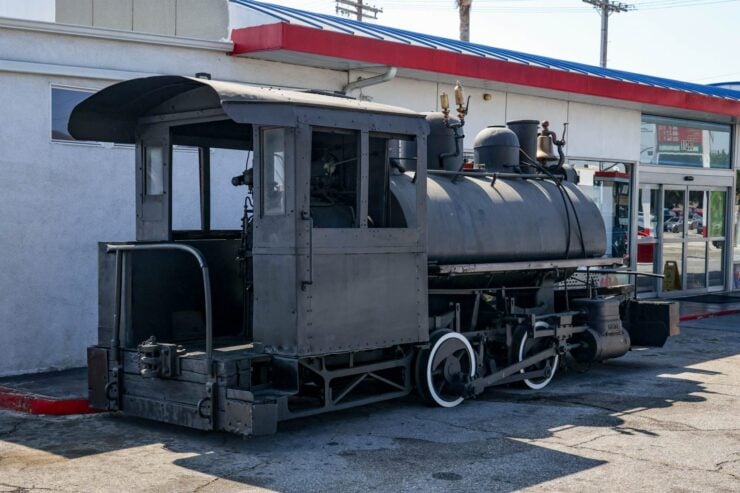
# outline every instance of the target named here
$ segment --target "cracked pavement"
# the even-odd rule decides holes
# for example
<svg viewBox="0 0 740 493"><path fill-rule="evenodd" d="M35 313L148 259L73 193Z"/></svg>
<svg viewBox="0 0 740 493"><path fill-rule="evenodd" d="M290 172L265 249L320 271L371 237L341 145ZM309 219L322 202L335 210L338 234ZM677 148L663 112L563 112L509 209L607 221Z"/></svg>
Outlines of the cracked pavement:
<svg viewBox="0 0 740 493"><path fill-rule="evenodd" d="M586 373L562 371L545 391L535 392L505 388L493 390L452 410L426 407L414 397L280 424L278 435L245 439L221 433L210 434L109 414L65 417L30 416L0 410L0 493L35 491L155 491L159 492L302 491L518 491L740 491L740 315L682 323L682 334L660 349L636 350L619 359L594 366Z"/></svg>

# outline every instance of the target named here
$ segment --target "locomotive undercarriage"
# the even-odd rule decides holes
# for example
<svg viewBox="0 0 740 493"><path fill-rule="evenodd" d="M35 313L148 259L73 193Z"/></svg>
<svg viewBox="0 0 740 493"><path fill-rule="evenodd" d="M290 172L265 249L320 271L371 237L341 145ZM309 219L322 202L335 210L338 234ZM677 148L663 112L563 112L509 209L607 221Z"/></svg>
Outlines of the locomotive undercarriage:
<svg viewBox="0 0 740 493"><path fill-rule="evenodd" d="M654 334L658 325L667 338L675 318L666 305L659 305L639 323L621 325L645 303L613 296L606 297L586 290L559 291L547 286L515 289L429 289L430 307L437 309L429 319L429 343L396 345L385 348L299 358L270 353L258 344L235 344L228 338L213 340L212 361L209 366L205 340L176 344L147 339L135 347L94 347L89 349L91 404L96 407L204 430L221 430L244 435L273 434L280 421L363 405L408 395L415 389L430 404L451 408L495 385L517 384L534 390L546 387L567 358L582 364L622 355L631 347L630 334L640 342L640 330ZM541 272L539 282L554 272ZM662 345L664 339L651 345Z"/></svg>

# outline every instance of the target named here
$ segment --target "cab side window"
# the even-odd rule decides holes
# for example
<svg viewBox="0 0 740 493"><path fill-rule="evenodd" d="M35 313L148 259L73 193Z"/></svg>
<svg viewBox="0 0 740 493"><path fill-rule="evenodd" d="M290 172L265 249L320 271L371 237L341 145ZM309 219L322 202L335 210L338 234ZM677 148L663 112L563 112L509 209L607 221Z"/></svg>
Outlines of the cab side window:
<svg viewBox="0 0 740 493"><path fill-rule="evenodd" d="M262 154L263 164L262 187L262 216L280 216L285 214L286 201L285 192L285 128L280 128L262 129Z"/></svg>
<svg viewBox="0 0 740 493"><path fill-rule="evenodd" d="M399 195L407 199L407 208L415 209L416 187L413 180L414 172L416 167L415 142L412 136L393 135L374 133L369 134L368 212L367 224L369 228L400 228L413 227L401 208L399 201Z"/></svg>
<svg viewBox="0 0 740 493"><path fill-rule="evenodd" d="M360 132L350 130L314 128L312 135L310 193L311 214L315 228L360 228L359 208L360 186Z"/></svg>

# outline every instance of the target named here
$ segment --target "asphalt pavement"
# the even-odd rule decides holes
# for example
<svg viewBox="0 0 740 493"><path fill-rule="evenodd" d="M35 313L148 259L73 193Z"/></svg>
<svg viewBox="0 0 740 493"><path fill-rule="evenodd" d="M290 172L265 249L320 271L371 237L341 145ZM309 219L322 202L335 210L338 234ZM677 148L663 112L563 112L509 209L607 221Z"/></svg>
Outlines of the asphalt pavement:
<svg viewBox="0 0 740 493"><path fill-rule="evenodd" d="M221 433L210 434L111 414L57 417L35 416L0 410L0 493L42 490L78 492L98 491L217 492L242 491L520 491L682 491L740 491L740 314L682 323L682 335L671 339L663 349L634 350L625 357L594 366L561 372L546 390L537 392L511 389L493 390L454 409L428 408L413 397L367 407L284 423L275 436L245 439Z"/></svg>

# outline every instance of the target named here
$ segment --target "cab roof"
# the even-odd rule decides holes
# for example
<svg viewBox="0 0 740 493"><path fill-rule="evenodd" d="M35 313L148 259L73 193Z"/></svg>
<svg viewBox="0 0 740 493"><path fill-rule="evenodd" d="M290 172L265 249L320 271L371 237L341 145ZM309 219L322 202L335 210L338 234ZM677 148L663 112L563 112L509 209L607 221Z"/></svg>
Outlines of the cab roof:
<svg viewBox="0 0 740 493"><path fill-rule="evenodd" d="M141 117L165 115L176 111L175 107L196 111L222 109L227 116L238 123L253 123L251 116L253 105L274 105L315 108L319 109L416 118L424 118L423 114L403 108L314 92L254 86L246 84L180 76L157 76L130 80L116 84L100 91L77 105L70 116L69 131L74 139L121 143L134 143L137 126Z"/></svg>

